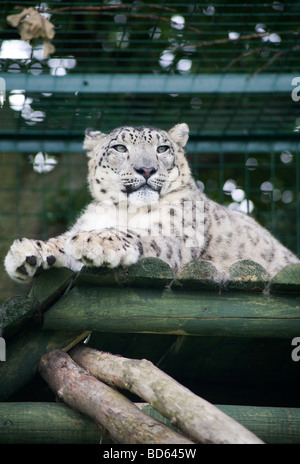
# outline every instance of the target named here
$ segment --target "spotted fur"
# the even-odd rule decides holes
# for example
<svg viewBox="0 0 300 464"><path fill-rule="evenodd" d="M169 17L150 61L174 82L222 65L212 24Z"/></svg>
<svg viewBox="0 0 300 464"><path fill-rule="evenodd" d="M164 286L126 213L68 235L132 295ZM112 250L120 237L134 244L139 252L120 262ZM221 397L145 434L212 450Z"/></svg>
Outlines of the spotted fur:
<svg viewBox="0 0 300 464"><path fill-rule="evenodd" d="M168 132L148 127L121 127L107 134L87 129L84 146L88 153L89 162L88 181L93 200L71 228L60 236L43 241L25 239L15 240L5 259L5 266L9 275L18 282L26 282L41 269L65 266L77 271L83 266L129 266L143 257L157 257L167 262L176 271L183 265L193 260L201 259L209 261L224 275L231 264L242 259L254 260L263 266L271 277L287 264L299 262L298 258L277 241L272 235L249 216L229 209L210 200L199 190L192 177L185 155L185 148L188 137L188 125L179 123Z"/></svg>

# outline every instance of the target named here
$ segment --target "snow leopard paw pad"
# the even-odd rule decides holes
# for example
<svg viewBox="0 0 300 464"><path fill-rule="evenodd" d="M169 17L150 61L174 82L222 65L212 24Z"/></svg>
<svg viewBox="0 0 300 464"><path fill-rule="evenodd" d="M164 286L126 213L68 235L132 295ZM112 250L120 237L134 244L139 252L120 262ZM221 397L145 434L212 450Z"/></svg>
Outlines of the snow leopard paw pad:
<svg viewBox="0 0 300 464"><path fill-rule="evenodd" d="M50 253L45 257L43 257L43 246L41 241L27 239L23 238L24 239L15 240L12 245L5 259L4 263L6 270L12 279L20 283L25 283L31 280L31 278L37 274L42 268L48 268L52 266L57 259Z"/></svg>

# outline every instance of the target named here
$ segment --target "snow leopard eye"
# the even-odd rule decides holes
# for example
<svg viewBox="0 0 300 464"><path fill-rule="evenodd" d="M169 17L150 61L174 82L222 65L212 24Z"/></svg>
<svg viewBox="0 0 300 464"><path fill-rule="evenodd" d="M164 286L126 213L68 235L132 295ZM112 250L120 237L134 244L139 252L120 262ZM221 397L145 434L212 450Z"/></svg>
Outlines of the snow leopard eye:
<svg viewBox="0 0 300 464"><path fill-rule="evenodd" d="M127 150L126 146L121 144L117 144L119 145L114 145L112 148L118 152L123 153L125 153Z"/></svg>
<svg viewBox="0 0 300 464"><path fill-rule="evenodd" d="M158 146L157 151L159 153L164 153L169 150L169 146L167 145L161 145L163 146Z"/></svg>

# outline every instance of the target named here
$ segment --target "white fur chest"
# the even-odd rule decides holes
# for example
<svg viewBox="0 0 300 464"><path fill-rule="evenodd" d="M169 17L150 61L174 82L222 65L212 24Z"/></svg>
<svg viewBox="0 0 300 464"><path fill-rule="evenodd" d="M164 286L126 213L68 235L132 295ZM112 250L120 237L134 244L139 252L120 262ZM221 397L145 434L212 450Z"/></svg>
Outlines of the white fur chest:
<svg viewBox="0 0 300 464"><path fill-rule="evenodd" d="M128 208L128 203L114 205L111 202L107 203L101 202L103 203L95 203L91 204L80 218L75 226L78 231L87 231L100 230L108 228L120 229L124 230L129 229L141 234L142 235L155 227L158 231L158 224L161 219L161 215L158 209L148 211L148 207L135 207L131 206Z"/></svg>

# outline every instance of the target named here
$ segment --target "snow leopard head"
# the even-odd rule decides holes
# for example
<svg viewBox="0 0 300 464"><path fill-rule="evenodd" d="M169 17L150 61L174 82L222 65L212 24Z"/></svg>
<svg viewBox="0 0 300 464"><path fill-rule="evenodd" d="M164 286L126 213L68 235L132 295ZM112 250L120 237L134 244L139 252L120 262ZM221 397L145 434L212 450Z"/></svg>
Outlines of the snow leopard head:
<svg viewBox="0 0 300 464"><path fill-rule="evenodd" d="M189 131L187 124L178 124L169 131L165 131L148 127L120 127L107 134L87 129L84 144L84 148L88 150L89 164L89 173L88 178L90 190L94 198L99 201L108 196L116 201L126 199L135 204L140 203L149 204L155 202L168 193L182 187L187 178L190 171L184 153Z"/></svg>

